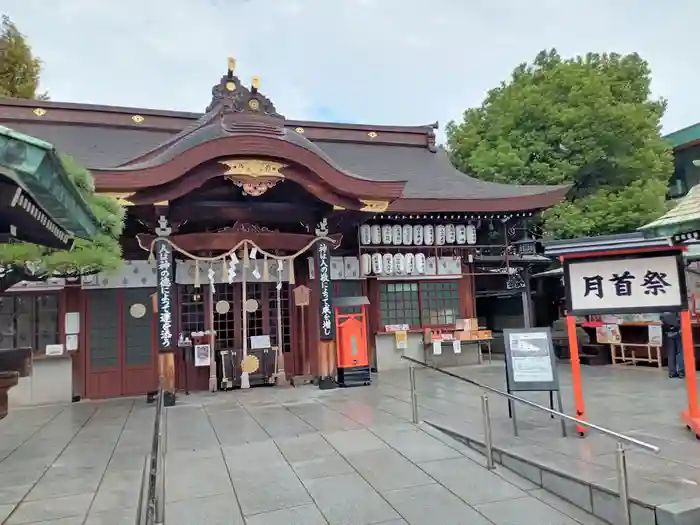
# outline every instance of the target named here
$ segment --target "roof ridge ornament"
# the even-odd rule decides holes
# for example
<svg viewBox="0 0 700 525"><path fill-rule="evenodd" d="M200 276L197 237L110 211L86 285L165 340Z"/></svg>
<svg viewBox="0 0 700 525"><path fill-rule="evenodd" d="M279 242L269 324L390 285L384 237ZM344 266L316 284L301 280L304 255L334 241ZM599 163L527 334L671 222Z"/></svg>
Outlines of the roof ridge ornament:
<svg viewBox="0 0 700 525"><path fill-rule="evenodd" d="M227 64L227 71L218 84L212 86L212 99L205 111L208 113L218 109L220 116L245 113L252 115L273 117L284 119L278 112L271 101L259 91L260 81L260 76L253 76L250 88L246 88L235 74L236 60L229 56Z"/></svg>

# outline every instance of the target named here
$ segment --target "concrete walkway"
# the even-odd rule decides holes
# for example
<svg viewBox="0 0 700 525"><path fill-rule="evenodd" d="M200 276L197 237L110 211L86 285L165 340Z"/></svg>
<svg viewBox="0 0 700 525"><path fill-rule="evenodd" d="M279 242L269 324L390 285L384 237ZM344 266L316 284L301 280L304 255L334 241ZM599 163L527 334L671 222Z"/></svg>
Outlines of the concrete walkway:
<svg viewBox="0 0 700 525"><path fill-rule="evenodd" d="M483 469L481 457L442 436L435 436L408 423L410 405L394 396L398 387L388 379L405 377L391 374L374 386L322 392L315 388L262 388L224 393L181 396L178 406L168 409L167 507L166 525L363 525L367 524L400 525L601 525L599 521L502 468L493 473ZM18 410L0 423L0 497L0 519L8 525L35 523L58 525L133 525L143 456L148 447L153 411L142 399Z"/></svg>

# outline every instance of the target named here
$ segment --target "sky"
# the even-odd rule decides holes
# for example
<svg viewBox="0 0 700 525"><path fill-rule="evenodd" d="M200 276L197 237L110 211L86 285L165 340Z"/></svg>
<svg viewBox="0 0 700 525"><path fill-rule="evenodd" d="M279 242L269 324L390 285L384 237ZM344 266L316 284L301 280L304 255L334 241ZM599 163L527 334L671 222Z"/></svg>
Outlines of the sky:
<svg viewBox="0 0 700 525"><path fill-rule="evenodd" d="M211 88L225 71L228 55L237 58L237 74L247 85L254 74L261 78L261 90L287 118L374 124L417 125L439 122L441 131L451 119L459 119L465 109L481 104L487 90L502 82L519 63L532 60L540 49L556 47L564 57L589 52L639 52L652 67L654 95L666 98L669 104L663 123L665 133L700 122L700 67L694 36L700 23L700 2L692 0L661 2L630 0L112 0L3 0L0 10L9 15L27 37L44 64L41 88L48 89L52 100L202 112L211 99Z"/></svg>

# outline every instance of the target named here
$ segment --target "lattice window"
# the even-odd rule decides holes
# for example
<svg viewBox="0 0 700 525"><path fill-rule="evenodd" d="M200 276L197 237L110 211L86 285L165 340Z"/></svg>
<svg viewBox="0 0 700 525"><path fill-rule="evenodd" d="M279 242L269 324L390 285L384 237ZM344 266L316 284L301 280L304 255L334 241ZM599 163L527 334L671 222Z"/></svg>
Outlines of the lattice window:
<svg viewBox="0 0 700 525"><path fill-rule="evenodd" d="M257 301L258 308L253 312L247 312L247 334L248 338L254 336L267 335L264 324L264 311L267 306L263 300L263 287L266 283L248 283L246 287L246 296L244 297L244 301L250 300L252 299Z"/></svg>
<svg viewBox="0 0 700 525"><path fill-rule="evenodd" d="M59 328L59 307L58 296L54 294L35 295L31 294L19 294L0 297L0 348L31 347L35 353L43 354L47 345L60 343Z"/></svg>
<svg viewBox="0 0 700 525"><path fill-rule="evenodd" d="M460 301L457 280L443 282L427 281L420 282L419 287L419 294L422 314L421 318L423 326L436 325L451 325L455 324L459 311Z"/></svg>
<svg viewBox="0 0 700 525"><path fill-rule="evenodd" d="M180 295L180 329L186 337L190 337L192 332L204 331L206 329L205 322L205 305L204 298L209 291L204 287L196 288L193 285L179 285Z"/></svg>
<svg viewBox="0 0 700 525"><path fill-rule="evenodd" d="M283 283L280 292L281 305L282 343L282 351L288 353L291 349L290 303L289 286L287 283ZM277 332L278 325L277 320L277 295L276 284L267 284L267 292L269 308L269 317L268 321L271 344L276 347L278 343Z"/></svg>
<svg viewBox="0 0 700 525"><path fill-rule="evenodd" d="M216 312L212 313L213 317L214 329L216 333L215 345L217 349L236 349L239 345L238 340L240 336L237 337L235 316L240 314L240 309L236 308L235 285L223 284L218 284L213 299L215 305L219 301L227 301L230 306L228 313L220 314Z"/></svg>
<svg viewBox="0 0 700 525"><path fill-rule="evenodd" d="M418 282L407 282L403 283L382 283L380 289L380 307L381 323L382 327L387 325L406 324L412 327L419 327L421 323Z"/></svg>
<svg viewBox="0 0 700 525"><path fill-rule="evenodd" d="M333 297L353 297L364 296L363 282L359 280L344 280L340 281L332 281L333 289ZM349 314L354 313L360 313L361 307L348 307L343 309L341 313Z"/></svg>

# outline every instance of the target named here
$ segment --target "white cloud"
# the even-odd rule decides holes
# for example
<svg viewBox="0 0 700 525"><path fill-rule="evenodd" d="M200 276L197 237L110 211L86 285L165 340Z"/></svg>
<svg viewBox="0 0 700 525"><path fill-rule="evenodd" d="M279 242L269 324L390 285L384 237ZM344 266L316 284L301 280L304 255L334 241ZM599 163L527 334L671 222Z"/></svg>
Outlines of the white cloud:
<svg viewBox="0 0 700 525"><path fill-rule="evenodd" d="M690 0L675 0L672 9L659 2L591 0L584 2L545 0L431 0L170 0L5 0L2 7L28 36L38 55L45 61L43 87L49 89L53 99L141 107L201 111L209 103L210 89L222 74L228 54L238 58L238 73L246 82L254 75L260 75L263 89L281 112L290 118L315 118L322 107L342 119L379 124L422 124L439 120L442 125L482 99L486 91L508 76L514 65L532 58L541 48L556 47L564 54L598 51L638 52L652 63L655 93L669 99L669 109L664 122L666 132L700 121L700 100L695 94L700 78L693 39L700 16L700 3Z"/></svg>

